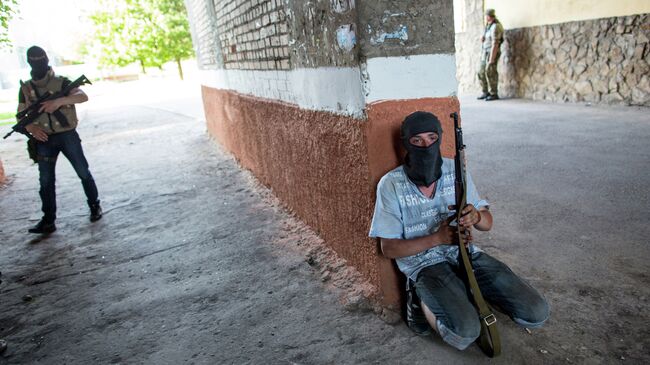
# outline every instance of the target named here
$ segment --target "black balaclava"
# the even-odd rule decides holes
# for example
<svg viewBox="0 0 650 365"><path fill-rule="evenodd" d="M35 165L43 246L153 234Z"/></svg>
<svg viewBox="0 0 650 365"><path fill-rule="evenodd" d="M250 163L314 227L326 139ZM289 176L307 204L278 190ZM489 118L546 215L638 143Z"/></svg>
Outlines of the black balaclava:
<svg viewBox="0 0 650 365"><path fill-rule="evenodd" d="M442 137L442 130L440 122L436 116L428 112L417 111L407 116L403 122L401 128L401 138L404 146L407 152L405 159L405 170L408 177L412 182L418 186L429 186L440 178L442 174L442 158L440 152L440 144ZM408 140L412 137L423 132L434 132L438 134L439 138L436 142L427 147L420 147L412 145Z"/></svg>
<svg viewBox="0 0 650 365"><path fill-rule="evenodd" d="M27 61L31 68L31 75L33 80L38 80L42 79L46 76L49 69L49 60L45 51L41 48L37 46L31 46L27 51Z"/></svg>

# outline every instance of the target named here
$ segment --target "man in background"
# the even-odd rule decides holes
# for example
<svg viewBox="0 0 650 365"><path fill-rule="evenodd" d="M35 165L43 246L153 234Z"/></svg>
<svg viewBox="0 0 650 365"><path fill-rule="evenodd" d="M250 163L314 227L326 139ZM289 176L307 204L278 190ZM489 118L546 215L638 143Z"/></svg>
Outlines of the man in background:
<svg viewBox="0 0 650 365"><path fill-rule="evenodd" d="M481 39L482 45L481 52L480 67L478 73L478 78L481 84L482 89L482 93L477 99L483 99L487 101L495 100L499 99L498 92L498 76L497 65L500 55L500 47L503 40L503 27L495 15L495 9L487 9L485 14L486 16L486 25L484 33Z"/></svg>

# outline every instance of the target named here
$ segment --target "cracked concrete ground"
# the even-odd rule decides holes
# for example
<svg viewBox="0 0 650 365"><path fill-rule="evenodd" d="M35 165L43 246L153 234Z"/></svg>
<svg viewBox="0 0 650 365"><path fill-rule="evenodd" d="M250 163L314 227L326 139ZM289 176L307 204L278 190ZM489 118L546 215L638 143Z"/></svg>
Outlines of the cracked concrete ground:
<svg viewBox="0 0 650 365"><path fill-rule="evenodd" d="M313 262L320 257L318 237L279 206L277 202L206 135L198 87L189 83L148 82L89 86L90 101L80 107L82 119L79 129L105 211L103 220L90 224L80 183L64 158L59 162L57 180L59 215L57 232L43 240L25 233L40 218L36 168L29 164L20 135L0 143L0 152L10 181L0 192L0 272L0 337L8 341L8 348L0 357L0 364L327 364L412 363L470 364L649 363L648 254L649 119L647 109L590 107L507 100L491 103L461 100L469 165L480 191L490 200L495 218L494 231L474 237L485 250L502 259L544 293L552 305L552 317L545 327L529 334L499 314L504 355L490 361L474 345L462 353L444 345L437 337L421 338L412 334L403 323L387 324L359 296L359 287L323 277L324 267L350 275L340 264Z"/></svg>

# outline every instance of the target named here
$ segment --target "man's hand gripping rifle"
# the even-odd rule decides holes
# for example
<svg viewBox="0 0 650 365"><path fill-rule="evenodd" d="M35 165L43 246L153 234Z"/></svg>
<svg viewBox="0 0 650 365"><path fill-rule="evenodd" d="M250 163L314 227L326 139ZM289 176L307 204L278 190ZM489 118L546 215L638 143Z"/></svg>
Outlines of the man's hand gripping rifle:
<svg viewBox="0 0 650 365"><path fill-rule="evenodd" d="M14 132L18 132L27 135L29 138L29 133L24 128L45 112L39 112L42 103L62 97L66 96L74 89L79 87L84 84L91 84L90 80L84 75L82 75L72 82L66 87L56 93L48 92L40 97L28 107L16 114L17 123L13 126L11 131L4 136L3 139L7 138ZM67 119L63 113L59 110L57 110L52 113L63 126L68 126L69 124Z"/></svg>

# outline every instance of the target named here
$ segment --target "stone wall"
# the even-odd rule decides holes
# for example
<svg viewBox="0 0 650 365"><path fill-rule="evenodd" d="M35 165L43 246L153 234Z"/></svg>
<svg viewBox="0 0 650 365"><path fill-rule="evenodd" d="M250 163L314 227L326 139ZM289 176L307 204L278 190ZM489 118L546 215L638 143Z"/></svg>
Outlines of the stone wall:
<svg viewBox="0 0 650 365"><path fill-rule="evenodd" d="M506 30L499 67L499 93L501 97L511 97L560 102L584 102L608 104L650 106L650 14L644 14L622 17L616 17ZM479 38L483 30L483 0L464 0L463 4L466 13L464 29L457 30L456 41L457 76L461 93L479 93L481 89L475 74L479 64L480 48Z"/></svg>
<svg viewBox="0 0 650 365"><path fill-rule="evenodd" d="M500 89L504 96L518 97L563 102L584 102L650 106L650 14L616 17L510 30L506 31L506 41L502 47L503 54L500 66L502 76L500 80Z"/></svg>

